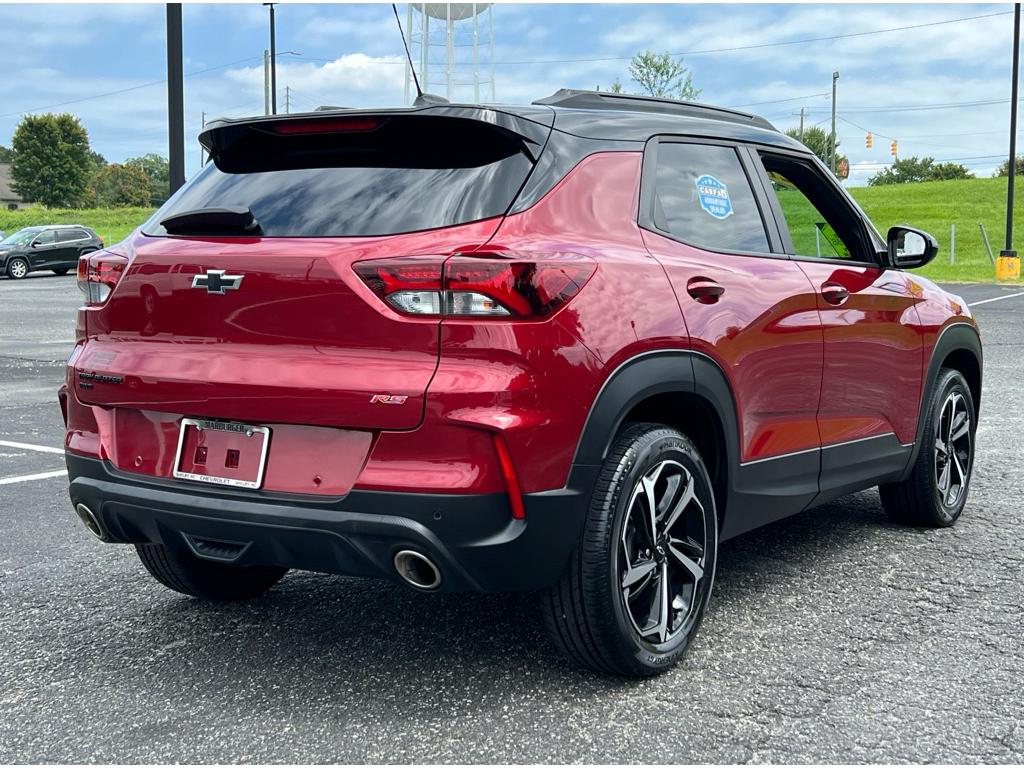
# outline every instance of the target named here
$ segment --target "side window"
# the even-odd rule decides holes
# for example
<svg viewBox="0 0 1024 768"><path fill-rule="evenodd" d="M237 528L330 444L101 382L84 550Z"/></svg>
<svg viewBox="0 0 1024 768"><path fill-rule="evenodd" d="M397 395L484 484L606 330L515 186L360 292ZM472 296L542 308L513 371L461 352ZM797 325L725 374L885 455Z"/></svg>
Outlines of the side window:
<svg viewBox="0 0 1024 768"><path fill-rule="evenodd" d="M46 245L55 243L56 230L45 230L35 237L34 242L40 245Z"/></svg>
<svg viewBox="0 0 1024 768"><path fill-rule="evenodd" d="M784 219L779 225L787 229L792 243L791 252L795 255L831 259L874 261L864 241L862 221L836 190L811 163L793 157L761 153L761 158Z"/></svg>
<svg viewBox="0 0 1024 768"><path fill-rule="evenodd" d="M61 230L57 232L57 238L58 242L68 242L79 239L84 235L80 230Z"/></svg>
<svg viewBox="0 0 1024 768"><path fill-rule="evenodd" d="M653 216L656 227L682 241L708 250L769 253L770 249L764 223L749 182L736 151L733 147L662 141L658 144Z"/></svg>

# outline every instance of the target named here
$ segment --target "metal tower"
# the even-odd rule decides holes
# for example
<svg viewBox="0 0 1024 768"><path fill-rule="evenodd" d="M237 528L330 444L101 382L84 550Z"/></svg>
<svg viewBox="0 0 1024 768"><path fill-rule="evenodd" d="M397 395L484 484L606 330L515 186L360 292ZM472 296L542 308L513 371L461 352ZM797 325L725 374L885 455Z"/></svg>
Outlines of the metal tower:
<svg viewBox="0 0 1024 768"><path fill-rule="evenodd" d="M409 30L410 46L421 88L425 92L445 97L450 101L495 101L493 61L493 36L492 3L407 3L407 26ZM411 74L407 64L405 83L406 104L413 99Z"/></svg>

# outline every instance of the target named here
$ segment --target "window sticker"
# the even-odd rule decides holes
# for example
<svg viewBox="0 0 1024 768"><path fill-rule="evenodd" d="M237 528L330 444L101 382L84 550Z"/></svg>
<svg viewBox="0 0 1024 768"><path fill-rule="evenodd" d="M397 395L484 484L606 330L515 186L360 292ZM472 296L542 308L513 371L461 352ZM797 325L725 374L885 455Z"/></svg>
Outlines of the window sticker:
<svg viewBox="0 0 1024 768"><path fill-rule="evenodd" d="M699 202L702 209L716 219L724 220L734 212L726 185L713 176L706 174L698 177L695 181Z"/></svg>

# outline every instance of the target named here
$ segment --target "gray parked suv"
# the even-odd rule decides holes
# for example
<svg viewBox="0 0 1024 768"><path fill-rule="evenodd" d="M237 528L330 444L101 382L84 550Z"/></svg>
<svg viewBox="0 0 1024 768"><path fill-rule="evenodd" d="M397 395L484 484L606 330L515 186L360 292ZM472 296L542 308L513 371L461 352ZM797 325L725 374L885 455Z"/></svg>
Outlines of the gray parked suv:
<svg viewBox="0 0 1024 768"><path fill-rule="evenodd" d="M80 224L37 226L23 228L0 241L0 273L14 279L21 279L31 271L50 270L59 275L63 275L76 268L79 257L83 254L98 250L103 247L103 240L92 230Z"/></svg>

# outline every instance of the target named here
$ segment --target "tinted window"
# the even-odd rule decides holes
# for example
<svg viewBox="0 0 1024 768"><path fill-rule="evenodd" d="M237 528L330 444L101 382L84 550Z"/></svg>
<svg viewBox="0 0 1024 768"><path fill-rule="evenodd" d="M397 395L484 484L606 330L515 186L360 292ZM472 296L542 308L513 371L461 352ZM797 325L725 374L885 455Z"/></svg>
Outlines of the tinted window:
<svg viewBox="0 0 1024 768"><path fill-rule="evenodd" d="M711 250L766 253L770 250L764 225L749 182L734 148L721 146L662 142L657 147L656 189L654 219L657 226L682 241Z"/></svg>
<svg viewBox="0 0 1024 768"><path fill-rule="evenodd" d="M41 245L54 243L56 240L56 232L53 230L44 230L35 238L35 242Z"/></svg>
<svg viewBox="0 0 1024 768"><path fill-rule="evenodd" d="M837 190L809 163L789 156L762 153L761 157L780 207L792 242L791 252L796 255L824 258L868 260L861 238L862 230L859 218Z"/></svg>
<svg viewBox="0 0 1024 768"><path fill-rule="evenodd" d="M230 138L231 143L214 151L214 162L167 202L143 228L149 234L167 234L158 223L169 215L197 209L232 206L249 207L265 236L355 236L384 235L443 227L500 215L508 209L532 167L520 137L486 123L448 118L401 117L384 119L376 129L351 132L276 135L266 128L248 129Z"/></svg>
<svg viewBox="0 0 1024 768"><path fill-rule="evenodd" d="M57 238L58 242L66 242L83 239L85 239L89 236L81 230L75 229L69 230L61 230L57 231Z"/></svg>

